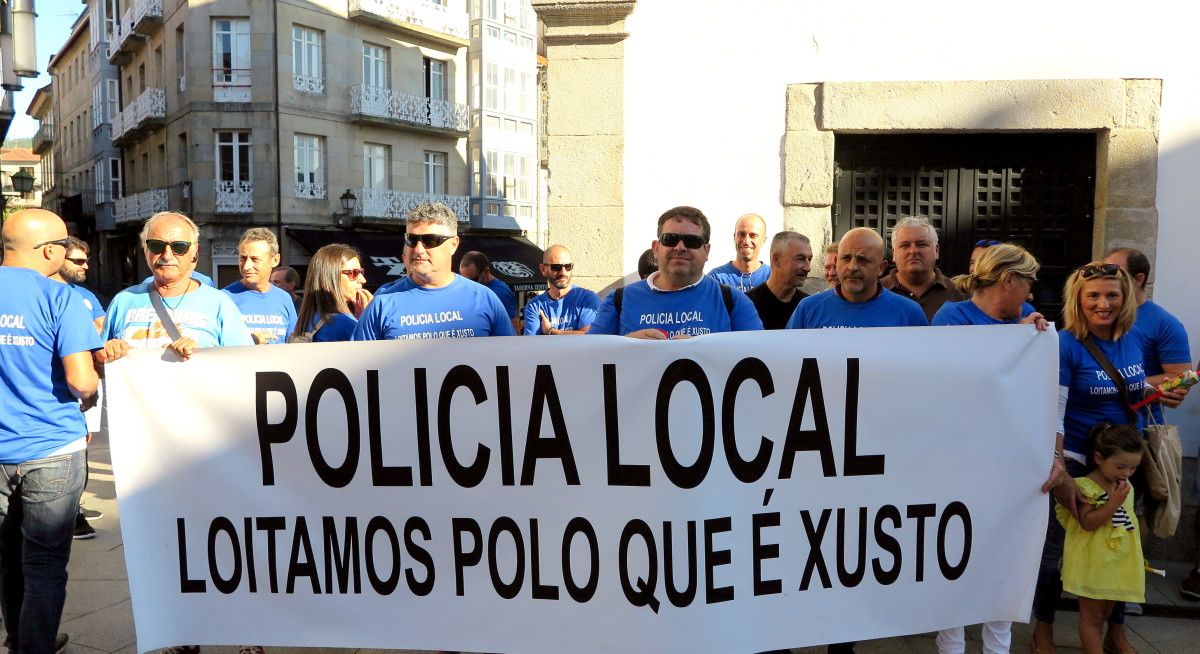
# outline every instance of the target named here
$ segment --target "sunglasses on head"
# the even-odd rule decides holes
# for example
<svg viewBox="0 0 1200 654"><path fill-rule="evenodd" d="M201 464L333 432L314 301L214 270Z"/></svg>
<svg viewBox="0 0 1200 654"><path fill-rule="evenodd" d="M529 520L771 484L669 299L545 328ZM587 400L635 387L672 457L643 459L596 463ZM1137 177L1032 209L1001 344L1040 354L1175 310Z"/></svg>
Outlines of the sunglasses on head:
<svg viewBox="0 0 1200 654"><path fill-rule="evenodd" d="M405 234L404 239L405 244L411 248L415 247L419 241L426 250L438 248L454 236L441 235L439 234Z"/></svg>
<svg viewBox="0 0 1200 654"><path fill-rule="evenodd" d="M660 244L666 247L671 248L675 247L678 243L682 242L687 249L699 249L706 243L705 239L700 235L682 234L668 232L660 234L658 240Z"/></svg>
<svg viewBox="0 0 1200 654"><path fill-rule="evenodd" d="M551 271L556 272L567 271L569 272L573 270L574 264L572 263L566 263L564 264L545 264Z"/></svg>
<svg viewBox="0 0 1200 654"><path fill-rule="evenodd" d="M359 268L352 269L344 269L340 270L341 274L345 275L352 280L361 277L365 273L365 269Z"/></svg>
<svg viewBox="0 0 1200 654"><path fill-rule="evenodd" d="M66 260L77 266L82 266L88 263L88 258L71 258L67 257Z"/></svg>
<svg viewBox="0 0 1200 654"><path fill-rule="evenodd" d="M985 248L994 246L1002 244L1002 242L998 240L992 239L981 239L975 243L975 247L980 248Z"/></svg>
<svg viewBox="0 0 1200 654"><path fill-rule="evenodd" d="M38 244L33 247L33 249L39 249L47 245L58 245L67 248L70 243L69 237L65 238L47 241Z"/></svg>
<svg viewBox="0 0 1200 654"><path fill-rule="evenodd" d="M192 243L187 241L165 241L157 239L147 239L145 242L146 247L149 252L156 255L163 254L168 246L169 246L173 254L177 256L181 256L188 252L192 247Z"/></svg>
<svg viewBox="0 0 1200 654"><path fill-rule="evenodd" d="M1099 276L1116 276L1121 269L1119 265L1115 264L1109 264L1093 265L1089 264L1078 269L1080 276L1084 279L1090 279Z"/></svg>

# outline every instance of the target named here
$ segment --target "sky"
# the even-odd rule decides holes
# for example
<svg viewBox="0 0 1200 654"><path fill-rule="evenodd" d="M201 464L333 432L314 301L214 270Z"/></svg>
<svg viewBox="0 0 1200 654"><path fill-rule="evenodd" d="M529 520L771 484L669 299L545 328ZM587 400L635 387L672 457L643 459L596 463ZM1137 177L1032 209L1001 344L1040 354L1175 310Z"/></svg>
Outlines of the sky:
<svg viewBox="0 0 1200 654"><path fill-rule="evenodd" d="M14 95L14 108L15 116L8 132L8 138L25 138L33 136L39 124L25 113L36 90L50 83L50 77L47 71L49 60L69 38L72 24L86 6L77 0L41 0L36 3L37 14L36 25L37 57L39 77L35 79L22 78L24 89Z"/></svg>

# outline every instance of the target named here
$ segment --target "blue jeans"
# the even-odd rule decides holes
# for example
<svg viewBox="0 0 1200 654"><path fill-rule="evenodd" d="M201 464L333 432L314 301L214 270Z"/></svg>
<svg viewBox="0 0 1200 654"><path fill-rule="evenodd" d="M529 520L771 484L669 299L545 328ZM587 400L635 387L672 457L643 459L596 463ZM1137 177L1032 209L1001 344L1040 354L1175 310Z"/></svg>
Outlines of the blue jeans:
<svg viewBox="0 0 1200 654"><path fill-rule="evenodd" d="M85 482L85 452L81 450L73 453L28 461L18 464L0 464L0 609L8 634L10 651L26 654L52 654L66 596L67 566L71 550L76 513Z"/></svg>

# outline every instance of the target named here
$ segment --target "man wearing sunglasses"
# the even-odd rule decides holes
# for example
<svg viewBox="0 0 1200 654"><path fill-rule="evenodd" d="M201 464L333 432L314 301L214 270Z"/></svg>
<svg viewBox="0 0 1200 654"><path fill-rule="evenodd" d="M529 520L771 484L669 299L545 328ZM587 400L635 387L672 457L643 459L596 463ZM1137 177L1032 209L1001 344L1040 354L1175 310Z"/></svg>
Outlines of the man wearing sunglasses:
<svg viewBox="0 0 1200 654"><path fill-rule="evenodd" d="M571 286L571 282L574 265L570 253L564 246L554 245L546 250L539 268L548 285L547 291L529 301L524 308L524 335L586 334L597 314L600 304L598 296L590 290Z"/></svg>
<svg viewBox="0 0 1200 654"><path fill-rule="evenodd" d="M455 338L514 335L513 327L503 305L490 289L454 273L451 259L459 243L456 214L442 203L426 203L416 207L407 214L403 259L407 276L393 284L380 289L361 316L351 340L369 340Z"/></svg>
<svg viewBox="0 0 1200 654"><path fill-rule="evenodd" d="M297 322L297 315L292 298L287 292L271 283L272 270L280 263L279 244L274 232L263 227L255 227L246 230L241 237L238 248L241 279L230 284L222 290L230 295L241 312L246 325L257 344L283 344L294 330Z"/></svg>
<svg viewBox="0 0 1200 654"><path fill-rule="evenodd" d="M898 220L892 232L892 246L895 269L883 279L883 286L893 292L918 302L929 322L945 302L957 302L967 299L937 267L940 249L936 230L926 217L910 216Z"/></svg>
<svg viewBox="0 0 1200 654"><path fill-rule="evenodd" d="M746 293L753 288L767 281L771 273L771 266L759 260L759 254L765 242L766 229L765 220L759 215L751 213L739 218L735 225L733 237L736 255L733 260L708 272L716 281Z"/></svg>
<svg viewBox="0 0 1200 654"><path fill-rule="evenodd" d="M762 330L762 324L754 306L744 293L736 292L702 273L710 250L710 225L705 215L695 207L681 206L667 211L658 218L658 238L652 245L659 269L643 280L614 291L604 302L588 333L624 335L634 338L659 340L690 337L715 332Z"/></svg>
<svg viewBox="0 0 1200 654"><path fill-rule="evenodd" d="M253 341L240 312L229 295L192 277L198 257L199 229L191 219L180 213L160 211L147 220L140 235L146 262L152 273L151 280L124 290L112 299L104 325L105 348L96 357L101 364L123 357L130 348L168 348L184 360L200 348L251 345Z"/></svg>
<svg viewBox="0 0 1200 654"><path fill-rule="evenodd" d="M0 603L10 651L50 652L63 650L70 638L57 632L66 596L67 568L79 500L85 483L86 425L78 402L95 396L98 380L91 353L103 345L79 296L67 286L48 279L59 271L70 244L65 223L49 210L29 209L12 213L3 226L4 258L0 273L0 348L0 394L0 591L7 601Z"/></svg>

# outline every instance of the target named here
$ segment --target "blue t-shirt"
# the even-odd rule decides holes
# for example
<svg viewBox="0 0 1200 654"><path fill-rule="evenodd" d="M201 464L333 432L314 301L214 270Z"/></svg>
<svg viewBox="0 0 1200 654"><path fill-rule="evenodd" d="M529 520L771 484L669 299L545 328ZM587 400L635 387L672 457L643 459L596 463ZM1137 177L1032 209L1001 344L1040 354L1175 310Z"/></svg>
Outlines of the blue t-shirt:
<svg viewBox="0 0 1200 654"><path fill-rule="evenodd" d="M553 328L563 330L579 330L589 326L595 321L600 305L599 297L593 292L585 288L571 287L565 295L556 300L547 293L543 293L529 300L524 309L524 335L539 335L541 327L540 313L544 313Z"/></svg>
<svg viewBox="0 0 1200 654"><path fill-rule="evenodd" d="M246 326L253 333L259 334L259 343L283 344L296 327L297 316L290 294L272 284L265 293L247 288L240 280L232 283L222 290L231 296L241 313Z"/></svg>
<svg viewBox="0 0 1200 654"><path fill-rule="evenodd" d="M204 285L215 288L215 283L212 278L198 271L193 270L189 277L200 282ZM144 279L142 283L149 283L153 281L153 275Z"/></svg>
<svg viewBox="0 0 1200 654"><path fill-rule="evenodd" d="M338 313L331 316L321 328L313 337L313 342L339 342L351 340L354 331L358 321L353 316L342 313ZM307 329L311 331L319 321L319 317L315 315Z"/></svg>
<svg viewBox="0 0 1200 654"><path fill-rule="evenodd" d="M85 287L73 284L67 285L78 294L82 299L85 307L91 315L93 321L104 317L106 312L102 304L95 294Z"/></svg>
<svg viewBox="0 0 1200 654"><path fill-rule="evenodd" d="M518 316L516 295L507 284L496 278L494 278L484 285L491 290L501 302L506 313L510 320Z"/></svg>
<svg viewBox="0 0 1200 654"><path fill-rule="evenodd" d="M484 286L455 274L453 282L444 287L421 287L408 277L391 287L388 293L375 295L359 320L352 337L354 341L403 339L458 338L515 335L504 307L494 293Z"/></svg>
<svg viewBox="0 0 1200 654"><path fill-rule="evenodd" d="M919 303L882 288L875 297L864 302L851 302L841 297L835 287L804 298L797 307L787 325L786 329L843 328L929 326Z"/></svg>
<svg viewBox="0 0 1200 654"><path fill-rule="evenodd" d="M238 309L229 295L212 287L201 284L197 289L180 296L163 299L164 305L183 336L193 338L200 347L215 347L252 345L253 341ZM143 283L121 291L111 302L104 325L103 336L105 341L116 338L124 340L136 348L162 348L171 343L172 339L160 321L150 299L151 284Z"/></svg>
<svg viewBox="0 0 1200 654"><path fill-rule="evenodd" d="M0 340L0 463L13 464L44 457L85 436L87 429L78 401L70 391L61 359L72 354L99 349L103 344L79 295L66 285L49 279L30 269L7 266L0 270Z"/></svg>
<svg viewBox="0 0 1200 654"><path fill-rule="evenodd" d="M1146 377L1164 374L1163 364L1191 364L1190 344L1187 333L1180 321L1160 306L1148 300L1138 307L1135 322L1132 330L1141 338L1143 346L1143 359ZM1157 423L1165 422L1161 404L1156 402L1150 405Z"/></svg>
<svg viewBox="0 0 1200 654"><path fill-rule="evenodd" d="M649 284L661 273L654 273L646 280L642 280L624 287L621 314L617 315L614 295L610 294L604 301L588 334L624 335L641 329L654 328L666 332L669 338L686 335L693 336L717 332L762 330L762 324L754 305L743 293L732 293L733 306L731 311L727 309L719 283L710 277L704 276L694 285L676 291L663 291Z"/></svg>
<svg viewBox="0 0 1200 654"><path fill-rule="evenodd" d="M731 261L723 265L708 271L707 276L719 282L744 293L761 284L766 282L770 275L770 264L764 264L752 273L743 273L735 267Z"/></svg>
<svg viewBox="0 0 1200 654"><path fill-rule="evenodd" d="M1086 438L1091 427L1105 419L1114 424L1127 424L1128 418L1122 407L1117 387L1082 343L1070 331L1062 330L1059 334L1059 385L1068 387L1068 398L1064 422L1064 450L1086 456ZM1126 381L1129 397L1135 402L1142 398L1145 379L1140 337L1130 333L1115 341L1092 339ZM1138 427L1145 427L1144 411L1138 414Z"/></svg>
<svg viewBox="0 0 1200 654"><path fill-rule="evenodd" d="M1017 324L1023 319L1034 312L1033 306L1023 302L1020 318L1001 320L996 319L987 314L969 299L958 302L946 302L935 314L930 324L936 326L979 325L1006 324Z"/></svg>

